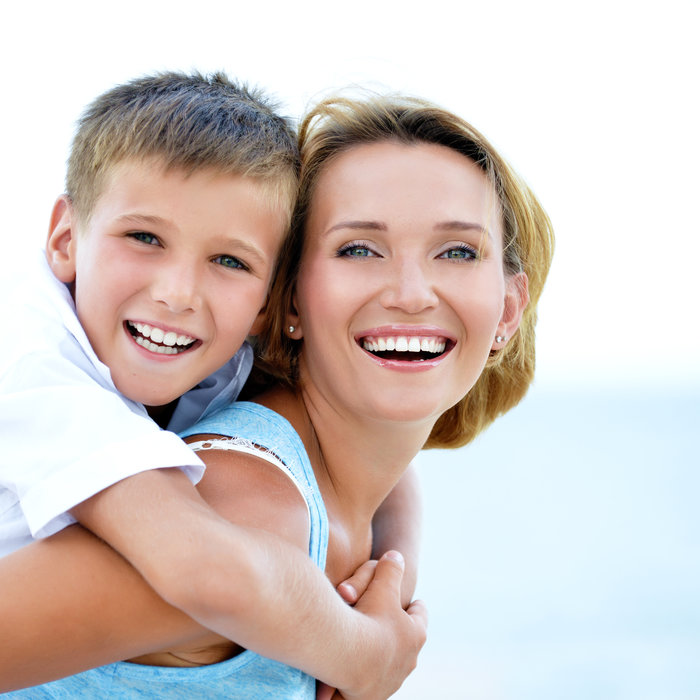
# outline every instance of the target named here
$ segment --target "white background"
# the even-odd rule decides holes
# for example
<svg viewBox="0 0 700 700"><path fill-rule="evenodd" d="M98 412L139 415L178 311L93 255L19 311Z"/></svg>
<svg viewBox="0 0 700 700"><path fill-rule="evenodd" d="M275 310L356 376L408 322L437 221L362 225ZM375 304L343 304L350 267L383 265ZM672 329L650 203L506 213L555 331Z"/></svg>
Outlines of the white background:
<svg viewBox="0 0 700 700"><path fill-rule="evenodd" d="M364 2L134 2L99 4L70 0L56 3L11 3L4 11L0 53L3 69L2 263L20 269L24 241L44 237L52 200L62 190L65 160L75 120L88 101L116 83L156 69L224 69L232 75L271 90L294 117L321 92L353 83L410 92L435 101L467 118L486 134L530 183L552 217L558 238L556 261L542 307L540 331L540 381L699 383L696 267L700 249L697 201L700 114L697 98L699 55L694 2L542 2Z"/></svg>
<svg viewBox="0 0 700 700"><path fill-rule="evenodd" d="M381 90L406 91L437 102L469 120L497 146L534 189L552 217L557 237L556 259L541 306L536 391L610 393L621 396L683 391L697 408L700 383L698 184L700 111L697 97L700 54L694 1L561 3L540 0L491 2L264 2L123 2L109 4L69 1L50 4L14 3L5 8L0 39L2 107L2 212L0 265L4 276L22 273L23 262L44 237L53 200L63 189L64 166L75 120L91 98L119 82L159 69L219 70L272 91L289 115L297 116L321 93L353 83ZM444 686L429 653L404 698L447 694L468 697L518 699L526 695L503 688L506 661L481 649L477 641ZM517 582L500 581L498 594L512 601ZM464 596L488 594L478 586L464 589ZM625 506L615 505L615 522L624 520ZM693 450L677 457L686 462L698 462ZM441 584L453 590L465 582L447 579ZM449 634L438 622L431 635ZM550 482L548 498L561 498ZM514 533L522 523L501 524ZM461 625L460 610L453 609L454 622ZM624 697L595 693L581 697ZM696 529L691 550L698 553Z"/></svg>

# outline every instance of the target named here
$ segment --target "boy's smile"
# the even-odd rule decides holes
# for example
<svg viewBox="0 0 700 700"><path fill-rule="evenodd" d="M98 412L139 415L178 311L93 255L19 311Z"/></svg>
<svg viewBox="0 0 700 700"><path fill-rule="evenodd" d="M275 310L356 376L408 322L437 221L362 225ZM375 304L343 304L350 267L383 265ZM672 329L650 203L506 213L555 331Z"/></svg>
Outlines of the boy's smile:
<svg viewBox="0 0 700 700"><path fill-rule="evenodd" d="M99 359L109 367L116 389L129 398L149 406L159 406L173 401L228 361L250 333L265 302L271 272L284 228L284 213L271 205L266 187L251 178L205 170L187 174L179 170L165 170L158 161L126 162L116 166L86 223L80 221L66 198L59 199L55 208L47 249L48 261L59 280L72 284L78 317Z"/></svg>
<svg viewBox="0 0 700 700"><path fill-rule="evenodd" d="M176 331L155 327L142 323L127 321L126 326L127 331L134 337L135 342L149 351L164 354L179 354L188 350L193 347L198 342L197 339L184 334L180 334Z"/></svg>

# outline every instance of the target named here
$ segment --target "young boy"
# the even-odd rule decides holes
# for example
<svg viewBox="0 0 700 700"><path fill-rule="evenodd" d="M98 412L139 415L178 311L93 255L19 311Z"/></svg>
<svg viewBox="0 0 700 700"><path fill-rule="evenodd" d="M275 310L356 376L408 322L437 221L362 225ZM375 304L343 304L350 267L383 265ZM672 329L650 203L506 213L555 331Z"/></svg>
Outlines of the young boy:
<svg viewBox="0 0 700 700"><path fill-rule="evenodd" d="M267 538L223 520L203 502L192 485L202 475L203 463L170 430L180 430L236 397L253 362L244 338L255 331L294 198L298 165L293 131L258 95L238 87L219 74L208 78L169 73L136 80L105 93L90 106L80 122L67 169L67 194L58 199L52 214L45 261L16 296L23 302L7 312L14 343L3 342L0 359L0 553L7 553L78 520L122 554L163 598L206 626L250 648L296 666L336 686L380 697L396 690L415 660L416 639L395 639L403 613L396 601L402 572L388 561L364 615L345 606L311 562L291 547L280 557L278 543L263 574L250 563L269 543ZM42 682L80 668L53 668L44 658L42 675L17 676L16 686ZM279 582L275 600L258 597L261 576ZM411 546L388 528L384 544ZM395 525L390 503L382 518ZM308 599L319 602L313 615L308 616ZM412 496L408 487L395 501Z"/></svg>

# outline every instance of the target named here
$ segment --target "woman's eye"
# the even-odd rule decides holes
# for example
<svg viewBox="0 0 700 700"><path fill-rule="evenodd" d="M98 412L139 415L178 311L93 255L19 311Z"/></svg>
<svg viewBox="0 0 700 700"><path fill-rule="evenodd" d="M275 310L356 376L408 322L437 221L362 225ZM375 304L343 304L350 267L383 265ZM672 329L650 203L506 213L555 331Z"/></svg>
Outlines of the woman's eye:
<svg viewBox="0 0 700 700"><path fill-rule="evenodd" d="M248 266L244 264L241 260L233 256L225 255L221 255L216 257L213 261L218 264L224 267L232 269L236 269L249 270Z"/></svg>
<svg viewBox="0 0 700 700"><path fill-rule="evenodd" d="M452 260L477 260L479 257L479 252L470 246L464 245L454 247L450 248L442 253L437 257Z"/></svg>
<svg viewBox="0 0 700 700"><path fill-rule="evenodd" d="M360 258L367 257L371 257L375 255L373 251L365 245L349 244L339 249L337 253L337 257L355 257Z"/></svg>
<svg viewBox="0 0 700 700"><path fill-rule="evenodd" d="M150 245L158 245L159 241L157 237L153 234L145 232L133 232L128 234L128 236L143 243Z"/></svg>

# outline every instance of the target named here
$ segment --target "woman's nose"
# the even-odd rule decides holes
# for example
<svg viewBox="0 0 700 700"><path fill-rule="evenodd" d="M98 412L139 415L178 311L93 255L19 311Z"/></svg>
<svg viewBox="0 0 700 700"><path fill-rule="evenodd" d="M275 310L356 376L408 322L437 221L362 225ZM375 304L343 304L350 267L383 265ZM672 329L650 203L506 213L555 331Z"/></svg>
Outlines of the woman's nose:
<svg viewBox="0 0 700 700"><path fill-rule="evenodd" d="M418 261L403 261L393 263L392 268L387 275L384 288L380 298L382 305L386 308L396 308L412 315L437 306L438 298L435 289L435 281Z"/></svg>

